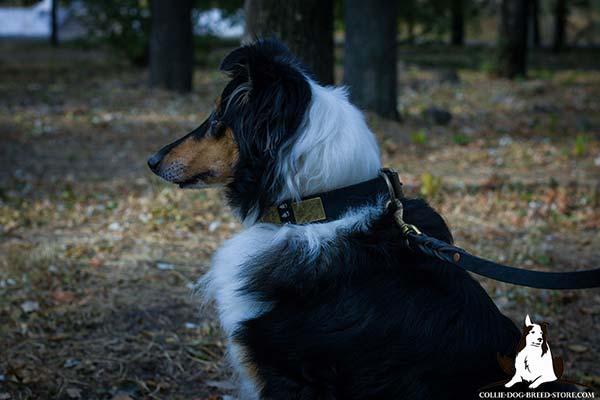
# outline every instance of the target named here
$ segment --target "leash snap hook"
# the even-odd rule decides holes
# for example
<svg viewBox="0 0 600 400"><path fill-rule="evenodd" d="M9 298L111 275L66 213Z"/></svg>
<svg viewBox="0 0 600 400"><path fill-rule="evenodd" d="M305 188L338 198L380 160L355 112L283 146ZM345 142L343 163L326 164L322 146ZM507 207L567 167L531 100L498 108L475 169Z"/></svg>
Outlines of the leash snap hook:
<svg viewBox="0 0 600 400"><path fill-rule="evenodd" d="M421 235L422 233L417 227L411 224L406 223L403 219L403 205L399 199L394 199L396 209L394 213L394 219L398 226L400 227L402 234L405 238L411 233L418 235Z"/></svg>

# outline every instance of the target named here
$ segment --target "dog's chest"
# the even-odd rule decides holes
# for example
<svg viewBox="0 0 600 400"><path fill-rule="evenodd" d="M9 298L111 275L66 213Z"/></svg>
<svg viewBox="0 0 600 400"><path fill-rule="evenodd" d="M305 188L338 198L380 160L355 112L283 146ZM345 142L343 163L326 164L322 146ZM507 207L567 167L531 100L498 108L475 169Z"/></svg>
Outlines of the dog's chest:
<svg viewBox="0 0 600 400"><path fill-rule="evenodd" d="M262 254L268 251L275 239L276 231L266 226L257 226L242 232L225 242L213 257L209 272L200 280L200 285L204 290L204 296L214 301L216 306L221 326L226 336L228 357L238 382L240 399L259 399L259 385L249 371L245 362L245 350L233 340L235 332L243 321L256 318L268 311L271 306L267 303L258 301L246 292L245 287L253 269L257 267L254 260Z"/></svg>
<svg viewBox="0 0 600 400"><path fill-rule="evenodd" d="M309 267L310 262L289 262L289 260L310 260L315 258L343 236L346 232L367 226L359 222L368 221L368 217L379 214L379 208L365 208L345 218L328 223L303 225L278 226L269 224L259 224L239 233L224 243L213 257L210 269L201 280L200 284L207 298L214 300L222 328L226 336L230 361L238 377L242 399L256 399L261 385L257 380L254 372L257 366L249 365L248 350L236 337L243 322L261 317L273 309L274 303L258 299L265 283L257 284L262 273L277 273L276 269L283 265L290 285L294 286L295 280L289 277L294 276L294 268L304 272Z"/></svg>
<svg viewBox="0 0 600 400"><path fill-rule="evenodd" d="M213 257L210 270L203 279L207 296L215 300L222 327L227 335L231 336L240 322L258 317L270 309L271 304L257 300L255 295L249 293L248 284L263 268L267 267L263 261L267 258L271 260L271 266L278 265L278 261L292 258L308 260L317 255L350 226L356 227L357 223L365 221L377 212L378 208L364 208L342 219L327 223L319 224L280 226L269 224L259 224L239 233L224 243ZM301 265L288 265L289 268L308 268L303 262Z"/></svg>
<svg viewBox="0 0 600 400"><path fill-rule="evenodd" d="M215 301L221 325L227 336L231 336L237 327L242 321L254 318L267 311L270 306L254 299L245 293L244 289L250 273L249 269L255 268L253 261L263 253L267 251L274 238L276 231L267 227L253 227L237 235L225 242L213 257L209 272L203 279L207 296Z"/></svg>

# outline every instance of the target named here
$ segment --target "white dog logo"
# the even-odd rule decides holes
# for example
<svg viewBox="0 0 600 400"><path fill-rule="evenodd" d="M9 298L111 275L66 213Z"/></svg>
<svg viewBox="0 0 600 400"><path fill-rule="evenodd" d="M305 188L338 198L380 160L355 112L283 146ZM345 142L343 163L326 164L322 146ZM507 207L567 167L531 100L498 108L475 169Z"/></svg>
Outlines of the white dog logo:
<svg viewBox="0 0 600 400"><path fill-rule="evenodd" d="M553 360L547 340L547 329L545 324L533 324L528 314L525 319L525 325L523 329L523 335L517 347L517 355L515 359L515 372L513 378L504 386L508 388L520 382L526 382L530 383L529 388L534 389L538 387L543 383L555 381L558 379L554 366L554 362L561 364L556 366L559 377L562 371L562 360L559 359Z"/></svg>

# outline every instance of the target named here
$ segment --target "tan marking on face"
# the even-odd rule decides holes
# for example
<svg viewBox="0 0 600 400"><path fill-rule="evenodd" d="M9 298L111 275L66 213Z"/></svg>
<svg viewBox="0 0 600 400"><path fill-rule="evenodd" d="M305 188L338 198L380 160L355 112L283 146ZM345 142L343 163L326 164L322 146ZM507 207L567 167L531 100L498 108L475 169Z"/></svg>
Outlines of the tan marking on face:
<svg viewBox="0 0 600 400"><path fill-rule="evenodd" d="M233 169L238 159L239 151L231 129L228 126L225 131L219 138L215 138L208 136L198 139L190 137L171 150L165 157L164 162L165 164L177 162L184 166L184 172L181 180L185 180L190 179L201 174L210 173L210 175L202 178L202 181L207 184L224 184L229 182L233 176Z"/></svg>

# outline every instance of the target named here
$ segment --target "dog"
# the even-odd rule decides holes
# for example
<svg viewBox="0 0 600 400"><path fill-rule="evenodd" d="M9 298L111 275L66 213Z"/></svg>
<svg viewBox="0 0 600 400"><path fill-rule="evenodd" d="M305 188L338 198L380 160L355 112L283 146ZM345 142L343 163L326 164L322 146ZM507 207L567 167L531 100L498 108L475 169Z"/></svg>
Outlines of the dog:
<svg viewBox="0 0 600 400"><path fill-rule="evenodd" d="M408 248L388 206L389 193L379 181L381 162L377 143L361 112L350 103L345 88L321 86L280 41L262 39L234 50L224 58L219 68L230 78L210 115L198 128L154 154L147 162L153 173L183 188L224 187L227 203L245 227L215 252L208 272L199 282L204 294L214 301L227 344L228 357L239 383L241 399L463 399L476 396L477 389L504 376L496 361L496 353L512 354L521 334L515 324L501 313L479 283L466 272ZM441 216L422 200L401 197L405 221L436 238L452 244L452 234ZM298 215L311 215L303 222L281 223L293 210ZM309 212L297 209L301 203Z"/></svg>
<svg viewBox="0 0 600 400"><path fill-rule="evenodd" d="M525 319L525 324L520 342L517 347L517 355L515 361L515 373L511 380L504 385L508 388L520 382L530 382L529 388L535 389L544 383L556 381L559 378L555 372L554 360L547 339L547 328L546 324L533 324L528 314Z"/></svg>

